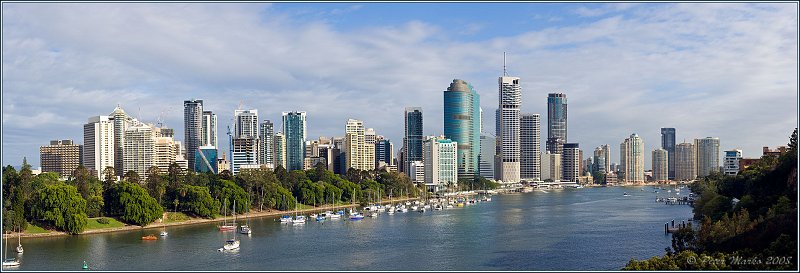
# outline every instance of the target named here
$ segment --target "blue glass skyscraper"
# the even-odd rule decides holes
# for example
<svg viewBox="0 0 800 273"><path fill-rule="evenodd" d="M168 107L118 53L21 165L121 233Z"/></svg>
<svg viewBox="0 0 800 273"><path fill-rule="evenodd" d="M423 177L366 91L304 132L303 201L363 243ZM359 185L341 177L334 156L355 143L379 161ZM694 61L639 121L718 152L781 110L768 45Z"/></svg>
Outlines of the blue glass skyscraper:
<svg viewBox="0 0 800 273"><path fill-rule="evenodd" d="M547 100L548 110L548 118L547 122L548 126L548 136L545 149L551 153L556 153L561 154L564 144L567 140L567 98L565 94L561 93L550 93Z"/></svg>
<svg viewBox="0 0 800 273"><path fill-rule="evenodd" d="M460 79L454 79L453 81L444 93L444 133L445 137L458 143L457 150L458 159L457 161L458 177L472 178L478 175L478 156L480 152L480 103L479 96L470 84Z"/></svg>
<svg viewBox="0 0 800 273"><path fill-rule="evenodd" d="M422 153L423 135L423 115L421 107L406 107L404 115L405 125L405 135L403 141L403 151L404 157L400 167L400 170L407 173L412 161L423 161Z"/></svg>
<svg viewBox="0 0 800 273"><path fill-rule="evenodd" d="M283 128L286 141L286 166L287 171L299 170L303 170L303 165L305 157L306 127L306 112L302 111L297 112L283 112Z"/></svg>
<svg viewBox="0 0 800 273"><path fill-rule="evenodd" d="M675 179L675 159L676 133L676 128L661 128L661 147L668 152L668 179Z"/></svg>

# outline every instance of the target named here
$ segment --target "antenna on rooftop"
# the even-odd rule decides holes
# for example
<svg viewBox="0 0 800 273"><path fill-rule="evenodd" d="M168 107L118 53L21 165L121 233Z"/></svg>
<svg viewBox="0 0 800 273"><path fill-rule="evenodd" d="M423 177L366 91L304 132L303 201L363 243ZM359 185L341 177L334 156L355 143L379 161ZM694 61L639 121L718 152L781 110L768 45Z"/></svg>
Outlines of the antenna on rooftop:
<svg viewBox="0 0 800 273"><path fill-rule="evenodd" d="M503 59L503 74L504 76L508 76L507 70L506 67L506 52L504 52Z"/></svg>

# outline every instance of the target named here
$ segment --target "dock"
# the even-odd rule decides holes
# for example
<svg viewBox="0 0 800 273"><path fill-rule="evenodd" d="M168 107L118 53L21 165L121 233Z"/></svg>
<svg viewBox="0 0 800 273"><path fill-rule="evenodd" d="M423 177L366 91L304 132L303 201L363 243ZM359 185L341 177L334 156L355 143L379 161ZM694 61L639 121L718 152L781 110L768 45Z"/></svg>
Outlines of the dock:
<svg viewBox="0 0 800 273"><path fill-rule="evenodd" d="M690 229L692 225L691 223L691 219L688 219L688 225L686 221L681 221L676 227L674 218L671 222L665 223L664 229L665 233L665 235L668 234L677 232L680 228L690 227Z"/></svg>

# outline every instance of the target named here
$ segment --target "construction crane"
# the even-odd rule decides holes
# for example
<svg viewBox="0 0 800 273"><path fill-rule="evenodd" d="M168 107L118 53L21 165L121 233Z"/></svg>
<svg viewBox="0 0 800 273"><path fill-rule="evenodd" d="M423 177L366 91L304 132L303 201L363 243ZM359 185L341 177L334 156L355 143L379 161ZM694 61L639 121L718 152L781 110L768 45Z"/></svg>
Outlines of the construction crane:
<svg viewBox="0 0 800 273"><path fill-rule="evenodd" d="M170 107L163 109L159 114L156 119L158 128L162 128L163 126L163 120L166 115L174 109L174 107L170 106Z"/></svg>

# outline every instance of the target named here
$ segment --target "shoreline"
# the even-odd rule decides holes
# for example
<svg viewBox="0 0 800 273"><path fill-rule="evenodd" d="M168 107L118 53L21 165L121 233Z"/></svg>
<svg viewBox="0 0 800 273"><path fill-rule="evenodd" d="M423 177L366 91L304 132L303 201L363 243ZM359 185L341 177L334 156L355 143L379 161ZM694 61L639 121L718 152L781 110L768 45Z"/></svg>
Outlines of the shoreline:
<svg viewBox="0 0 800 273"><path fill-rule="evenodd" d="M220 217L212 219L202 218L194 218L185 221L165 223L160 223L161 219L144 227L135 225L126 225L122 227L107 228L87 230L75 235L76 236L103 233L152 229L173 226L181 226L223 221L235 219L232 215L225 217ZM271 209L257 212L251 212L237 215L236 218L257 218L275 216L279 216L285 214L330 210L359 206L359 204L349 204L345 205L324 206L304 209L283 211ZM69 236L70 234L60 231L51 231L44 233L22 233L20 237L29 238L55 237L62 236ZM420 199L417 197L411 197L409 198L401 198L378 202L375 204L383 204ZM11 238L16 237L21 233L10 233L3 234L3 238Z"/></svg>

